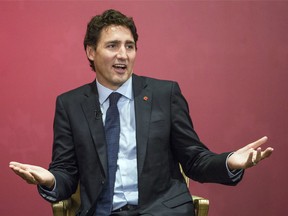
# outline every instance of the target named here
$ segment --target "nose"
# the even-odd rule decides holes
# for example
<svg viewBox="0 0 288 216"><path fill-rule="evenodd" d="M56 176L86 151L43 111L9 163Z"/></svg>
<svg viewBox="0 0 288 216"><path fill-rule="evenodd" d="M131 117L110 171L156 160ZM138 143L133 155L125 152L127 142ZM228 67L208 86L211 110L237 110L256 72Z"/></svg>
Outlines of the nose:
<svg viewBox="0 0 288 216"><path fill-rule="evenodd" d="M128 58L127 51L125 46L121 46L118 51L117 56L117 58L122 59L127 59Z"/></svg>

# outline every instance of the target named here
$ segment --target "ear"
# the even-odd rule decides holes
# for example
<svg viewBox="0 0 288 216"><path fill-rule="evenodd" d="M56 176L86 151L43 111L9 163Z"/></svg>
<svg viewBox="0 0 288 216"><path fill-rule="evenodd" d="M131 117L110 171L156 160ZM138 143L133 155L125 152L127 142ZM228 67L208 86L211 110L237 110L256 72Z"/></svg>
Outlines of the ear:
<svg viewBox="0 0 288 216"><path fill-rule="evenodd" d="M95 52L96 52L94 47L88 46L86 48L86 54L89 60L94 61L95 56Z"/></svg>

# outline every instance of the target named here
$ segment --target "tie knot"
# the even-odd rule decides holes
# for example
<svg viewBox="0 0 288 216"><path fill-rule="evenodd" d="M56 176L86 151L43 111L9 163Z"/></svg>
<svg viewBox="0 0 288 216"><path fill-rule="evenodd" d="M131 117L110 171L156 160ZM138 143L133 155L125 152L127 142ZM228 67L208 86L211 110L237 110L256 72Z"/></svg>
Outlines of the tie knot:
<svg viewBox="0 0 288 216"><path fill-rule="evenodd" d="M118 101L122 95L120 93L114 92L110 94L109 97L109 101L110 105L108 106L116 105Z"/></svg>

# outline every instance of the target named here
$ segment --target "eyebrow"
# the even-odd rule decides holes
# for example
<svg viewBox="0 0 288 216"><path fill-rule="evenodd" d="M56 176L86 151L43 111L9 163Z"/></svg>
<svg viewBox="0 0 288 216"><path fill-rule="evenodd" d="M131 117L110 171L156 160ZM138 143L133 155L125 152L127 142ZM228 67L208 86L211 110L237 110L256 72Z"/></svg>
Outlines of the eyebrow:
<svg viewBox="0 0 288 216"><path fill-rule="evenodd" d="M107 41L106 44L113 43L121 43L121 41L119 40L113 40L111 41ZM126 43L124 44L134 44L135 46L135 42L130 40L128 40L124 42Z"/></svg>

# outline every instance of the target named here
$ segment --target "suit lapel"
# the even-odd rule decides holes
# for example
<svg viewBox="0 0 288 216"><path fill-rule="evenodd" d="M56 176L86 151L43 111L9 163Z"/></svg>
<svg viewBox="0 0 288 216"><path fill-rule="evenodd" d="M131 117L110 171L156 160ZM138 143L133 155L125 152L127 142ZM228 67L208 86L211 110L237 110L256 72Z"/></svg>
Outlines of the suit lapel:
<svg viewBox="0 0 288 216"><path fill-rule="evenodd" d="M149 125L151 112L152 100L152 93L147 84L145 81L145 79L136 75L133 75L133 87L135 108L136 128L136 132L137 154L137 160L138 172L138 176L140 176L142 172L145 160L147 145L149 129Z"/></svg>
<svg viewBox="0 0 288 216"><path fill-rule="evenodd" d="M90 84L91 89L84 94L88 98L81 104L84 113L88 122L90 130L95 146L97 152L105 174L106 177L107 175L107 166L106 147L105 134L103 124L102 117L99 100L98 97L98 93L96 85L96 84L95 80L94 82Z"/></svg>
<svg viewBox="0 0 288 216"><path fill-rule="evenodd" d="M149 125L151 112L152 100L152 92L146 82L144 78L138 76L133 74L132 80L133 78L132 86L133 84L134 102L135 107L136 129L137 157L137 161L138 173L139 177L142 172L145 160L149 130ZM97 111L101 112L97 89L95 81L89 85L91 88L85 93L86 99L81 105L84 113L88 122L90 130L95 146L97 152L106 177L107 175L107 166L106 147L105 134L102 120L102 116L96 118Z"/></svg>

